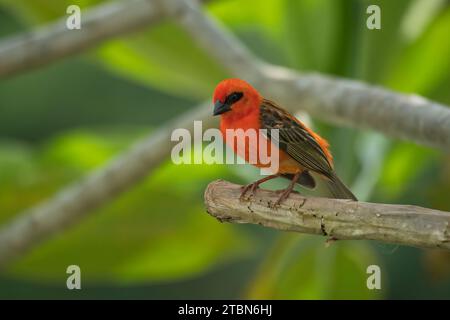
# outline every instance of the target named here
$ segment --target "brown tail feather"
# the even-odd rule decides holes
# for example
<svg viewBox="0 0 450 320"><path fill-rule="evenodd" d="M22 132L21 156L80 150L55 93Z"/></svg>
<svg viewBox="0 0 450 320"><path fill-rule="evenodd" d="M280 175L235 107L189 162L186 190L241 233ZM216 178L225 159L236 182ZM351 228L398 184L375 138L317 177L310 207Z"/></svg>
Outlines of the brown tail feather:
<svg viewBox="0 0 450 320"><path fill-rule="evenodd" d="M357 202L357 198L355 196L345 185L339 178L336 174L332 173L334 174L330 175L330 180L327 180L327 185L330 191L335 198L340 199L351 199Z"/></svg>

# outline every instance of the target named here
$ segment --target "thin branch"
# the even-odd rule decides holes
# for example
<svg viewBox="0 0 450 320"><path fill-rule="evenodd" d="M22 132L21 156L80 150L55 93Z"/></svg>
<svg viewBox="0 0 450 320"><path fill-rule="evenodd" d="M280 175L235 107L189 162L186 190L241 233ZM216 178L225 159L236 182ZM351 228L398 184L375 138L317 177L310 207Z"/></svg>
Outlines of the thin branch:
<svg viewBox="0 0 450 320"><path fill-rule="evenodd" d="M0 232L0 267L53 235L62 231L68 226L73 224L95 209L111 200L143 179L166 158L172 149L171 138L172 131L177 128L193 129L193 120L201 118L206 118L210 111L205 105L201 105L195 109L181 116L165 126L152 133L146 138L132 146L129 150L102 168L89 175L84 179L64 189L49 200L17 216L9 223L3 226ZM212 125L212 116L210 121L204 122L202 127L206 128Z"/></svg>
<svg viewBox="0 0 450 320"><path fill-rule="evenodd" d="M69 30L66 26L66 19L64 18L40 28L2 41L0 45L0 77L9 76L42 65L50 63L63 57L83 51L112 37L129 32L160 21L164 16L162 10L157 1L139 0L130 0L126 1L116 1L104 4L82 13L82 27L78 30Z"/></svg>
<svg viewBox="0 0 450 320"><path fill-rule="evenodd" d="M381 204L322 198L304 197L297 193L293 193L281 206L275 209L271 208L271 204L277 200L279 194L273 191L259 189L254 197L246 201L239 201L242 186L219 180L209 184L205 192L205 203L208 213L220 221L236 223L249 223L256 224L285 231L293 231L303 233L322 235L334 240L342 239L363 240L376 240L389 243L418 247L450 249L450 212L446 212L408 205Z"/></svg>
<svg viewBox="0 0 450 320"><path fill-rule="evenodd" d="M104 4L83 13L83 26L81 30L68 30L63 20L49 25L36 31L2 41L0 45L0 77L9 75L51 62L62 57L79 52L114 36L138 29L170 16L184 28L201 47L236 76L249 80L265 94L281 103L290 109L302 109L317 117L338 124L343 124L354 127L374 129L392 137L411 141L450 152L450 108L419 96L400 94L361 82L315 74L300 74L286 68L269 65L255 56L232 34L206 13L201 8L194 0L129 0Z"/></svg>

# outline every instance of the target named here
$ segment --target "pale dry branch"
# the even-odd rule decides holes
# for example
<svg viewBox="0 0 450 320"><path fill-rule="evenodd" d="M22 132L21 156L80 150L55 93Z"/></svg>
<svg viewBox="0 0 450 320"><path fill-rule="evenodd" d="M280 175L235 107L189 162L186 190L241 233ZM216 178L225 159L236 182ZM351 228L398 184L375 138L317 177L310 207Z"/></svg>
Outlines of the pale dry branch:
<svg viewBox="0 0 450 320"><path fill-rule="evenodd" d="M293 231L303 233L322 235L334 240L344 239L359 240L375 240L395 244L428 248L450 249L450 212L446 212L408 205L382 204L323 198L306 197L294 192L280 207L273 209L272 204L278 199L279 194L273 191L259 189L255 196L246 201L239 200L242 186L219 180L209 184L205 192L205 203L207 212L220 221L235 223L250 223L285 231Z"/></svg>

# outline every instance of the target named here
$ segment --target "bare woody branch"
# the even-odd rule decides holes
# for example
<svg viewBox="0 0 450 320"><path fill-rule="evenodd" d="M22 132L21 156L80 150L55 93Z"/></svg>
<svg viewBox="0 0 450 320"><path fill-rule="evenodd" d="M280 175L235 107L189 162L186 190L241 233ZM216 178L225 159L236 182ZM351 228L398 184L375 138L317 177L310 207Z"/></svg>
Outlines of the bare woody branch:
<svg viewBox="0 0 450 320"><path fill-rule="evenodd" d="M450 212L446 212L408 205L381 204L322 198L304 197L297 193L293 193L281 206L275 209L271 208L271 204L275 202L279 196L276 192L267 190L259 189L254 197L247 201L239 201L242 186L219 180L209 184L205 192L205 203L208 213L220 221L236 223L250 223L281 230L312 234L322 235L331 239L374 240L390 243L411 246L429 248L438 248L450 250Z"/></svg>

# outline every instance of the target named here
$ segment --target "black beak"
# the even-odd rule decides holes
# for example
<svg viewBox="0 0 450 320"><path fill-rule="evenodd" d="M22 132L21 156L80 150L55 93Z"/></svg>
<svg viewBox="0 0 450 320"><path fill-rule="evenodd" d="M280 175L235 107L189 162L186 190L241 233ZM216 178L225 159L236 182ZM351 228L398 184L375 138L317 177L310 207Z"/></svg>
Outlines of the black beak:
<svg viewBox="0 0 450 320"><path fill-rule="evenodd" d="M223 103L219 100L216 100L214 107L214 110L213 114L214 116L219 115L231 110L231 105L227 104L228 103Z"/></svg>

